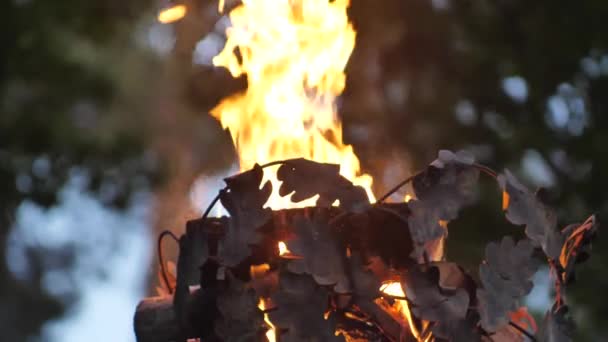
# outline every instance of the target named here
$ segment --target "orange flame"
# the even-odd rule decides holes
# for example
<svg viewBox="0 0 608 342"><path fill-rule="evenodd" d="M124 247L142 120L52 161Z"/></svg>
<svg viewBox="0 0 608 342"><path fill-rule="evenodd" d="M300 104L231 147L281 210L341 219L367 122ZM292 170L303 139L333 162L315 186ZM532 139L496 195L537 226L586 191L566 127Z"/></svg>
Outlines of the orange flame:
<svg viewBox="0 0 608 342"><path fill-rule="evenodd" d="M176 5L171 7L163 9L158 15L158 21L165 24L172 23L181 19L186 15L187 9L185 5Z"/></svg>
<svg viewBox="0 0 608 342"><path fill-rule="evenodd" d="M284 241L280 241L278 244L279 254L280 256L287 255L291 253L287 247L287 246Z"/></svg>
<svg viewBox="0 0 608 342"><path fill-rule="evenodd" d="M225 47L213 60L214 65L227 68L234 77L247 75L248 87L245 92L225 99L212 110L212 115L220 120L223 127L229 129L238 154L241 171L249 169L256 163L262 164L277 160L303 157L314 161L340 164L340 172L343 176L366 189L370 200L375 200L371 191L372 177L360 173L359 161L351 146L343 144L341 123L337 115L335 99L345 88L345 78L344 70L355 44L355 32L347 16L348 0L246 0L230 12L232 26L227 29L227 39ZM266 205L274 210L314 205L316 198L293 204L288 197L281 197L278 193L279 183L274 172L265 171L265 180L270 180L273 184L274 191Z"/></svg>
<svg viewBox="0 0 608 342"><path fill-rule="evenodd" d="M420 333L413 322L410 310L407 301L403 300L396 300L394 307L401 312L406 319L412 333L412 334L417 340L422 341ZM383 284L380 288L380 291L389 295L397 297L406 297L401 285L399 282L392 282Z"/></svg>
<svg viewBox="0 0 608 342"><path fill-rule="evenodd" d="M268 315L266 312L264 315L264 320L268 326L269 328L266 333L266 336L269 342L276 342L276 328L270 320ZM265 299L261 298L258 304L258 308L263 311L266 309L266 304Z"/></svg>

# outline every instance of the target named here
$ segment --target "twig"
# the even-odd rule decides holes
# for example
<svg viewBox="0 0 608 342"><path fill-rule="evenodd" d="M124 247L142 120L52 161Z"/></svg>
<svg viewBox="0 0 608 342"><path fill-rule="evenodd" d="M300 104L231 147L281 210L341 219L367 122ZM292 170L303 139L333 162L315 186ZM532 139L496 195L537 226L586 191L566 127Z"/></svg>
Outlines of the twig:
<svg viewBox="0 0 608 342"><path fill-rule="evenodd" d="M417 173L413 175L404 180L392 188L384 195L377 200L377 203L381 203L383 202L393 194L398 191L401 187L405 185L414 179L414 177L418 175L420 173Z"/></svg>
<svg viewBox="0 0 608 342"><path fill-rule="evenodd" d="M162 241L166 235L172 237L175 242L179 243L179 240L175 234L169 230L165 230L159 234L157 242L157 246L158 260L160 265L161 275L166 286L168 290L169 294L173 294L173 290L174 290L169 282L163 256L162 249Z"/></svg>
<svg viewBox="0 0 608 342"><path fill-rule="evenodd" d="M511 326L530 339L534 342L536 342L537 341L535 337L526 330L515 323L511 321L509 321L509 325Z"/></svg>
<svg viewBox="0 0 608 342"><path fill-rule="evenodd" d="M480 171L494 178L497 178L497 172L491 168L481 164L477 163L474 163L471 165Z"/></svg>

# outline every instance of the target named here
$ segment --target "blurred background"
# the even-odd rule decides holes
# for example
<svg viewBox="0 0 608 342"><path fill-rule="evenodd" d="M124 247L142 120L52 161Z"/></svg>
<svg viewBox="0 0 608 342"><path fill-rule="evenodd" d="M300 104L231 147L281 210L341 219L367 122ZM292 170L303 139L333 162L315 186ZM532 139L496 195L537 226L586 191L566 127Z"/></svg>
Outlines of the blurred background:
<svg viewBox="0 0 608 342"><path fill-rule="evenodd" d="M235 153L229 135L208 113L222 98L245 88L246 83L211 65L211 58L222 49L229 20L217 12L217 0L136 1L6 0L2 8L0 87L0 335L4 341L134 341L132 318L138 299L153 294L156 283L155 236L164 228L181 234L186 220L199 216L221 185L222 177L234 172ZM608 2L601 0L493 0L352 0L350 16L358 33L356 47L347 68L347 89L338 103L346 142L353 145L365 171L374 175L377 195L435 159L438 149L469 149L480 162L499 170L509 168L531 187L546 187L550 203L558 209L560 225L583 221L590 213L597 213L601 222L607 218L608 153L602 152L608 141ZM481 182L478 204L449 225L448 256L475 274L486 243L507 234L521 236L523 229L508 225L500 210L500 197L492 180ZM579 329L575 341L595 341L608 339L608 242L605 234L600 234L591 259L578 274L578 283L567 293ZM549 307L552 293L546 269L536 275L537 286L527 300L531 310L540 315ZM177 4L187 5L187 16L173 24L161 24L155 19L160 9ZM175 248L167 241L168 259L175 258Z"/></svg>

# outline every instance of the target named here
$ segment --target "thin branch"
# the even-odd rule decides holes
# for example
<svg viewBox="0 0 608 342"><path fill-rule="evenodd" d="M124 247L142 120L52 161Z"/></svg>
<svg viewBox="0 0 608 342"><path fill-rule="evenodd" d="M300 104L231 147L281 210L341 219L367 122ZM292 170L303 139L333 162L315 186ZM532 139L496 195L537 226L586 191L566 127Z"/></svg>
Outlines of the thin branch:
<svg viewBox="0 0 608 342"><path fill-rule="evenodd" d="M490 176L490 177L497 178L497 172L491 168L481 164L478 163L474 163L471 165L480 171Z"/></svg>
<svg viewBox="0 0 608 342"><path fill-rule="evenodd" d="M167 287L169 294L173 294L173 290L174 290L169 282L163 256L162 249L162 242L165 236L169 236L173 238L173 240L179 243L179 240L175 234L169 230L165 230L159 234L157 242L157 249L158 259L162 277L166 287Z"/></svg>
<svg viewBox="0 0 608 342"><path fill-rule="evenodd" d="M402 187L414 179L414 177L419 174L417 173L413 175L404 180L392 188L384 195L377 200L377 203L381 203L383 202L396 192Z"/></svg>
<svg viewBox="0 0 608 342"><path fill-rule="evenodd" d="M526 330L515 323L511 321L509 321L509 325L511 326L530 339L531 339L531 341L535 342L537 341L535 337Z"/></svg>

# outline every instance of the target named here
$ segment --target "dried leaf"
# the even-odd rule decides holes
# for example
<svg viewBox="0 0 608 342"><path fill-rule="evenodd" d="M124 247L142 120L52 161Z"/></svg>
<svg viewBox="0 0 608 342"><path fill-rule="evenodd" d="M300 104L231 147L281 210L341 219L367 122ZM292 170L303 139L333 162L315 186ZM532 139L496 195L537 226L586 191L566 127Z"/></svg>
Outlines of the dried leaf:
<svg viewBox="0 0 608 342"><path fill-rule="evenodd" d="M557 218L555 212L543 203L537 196L533 194L523 185L507 170L502 174L498 176L498 181L502 189L507 195L503 197L503 208L506 203L506 218L513 224L526 226L525 231L527 236L538 245L541 246L546 255L553 259L557 259L560 254L563 238L557 230ZM505 202L504 197L509 199Z"/></svg>
<svg viewBox="0 0 608 342"><path fill-rule="evenodd" d="M439 283L441 269L436 267L426 267L422 265L418 265L409 269L402 277L401 285L405 289L406 295L412 305L411 310L416 317L426 320L433 321L440 321L444 322L464 319L469 305L469 296L466 289L460 288L454 291L444 291L440 288ZM443 268L444 271L449 268Z"/></svg>
<svg viewBox="0 0 608 342"><path fill-rule="evenodd" d="M465 319L446 321L440 321L433 325L432 330L433 336L439 339L443 340L459 342L462 341L473 342L477 342L481 341L481 336L476 328L477 320L473 315L468 315Z"/></svg>
<svg viewBox="0 0 608 342"><path fill-rule="evenodd" d="M379 289L382 283L375 274L364 265L361 256L357 253L353 253L349 259L350 270L350 274L352 281L352 293L361 298L372 300L380 296Z"/></svg>
<svg viewBox="0 0 608 342"><path fill-rule="evenodd" d="M413 178L413 186L417 199L408 202L411 213L408 219L410 232L413 240L417 245L413 257L417 258L424 250L423 246L427 242L441 238L447 235L447 230L441 225L439 221L449 221L456 218L460 209L474 201L475 197L475 186L480 172L472 166L473 158L464 152L454 153L444 150L439 152L439 158L432 163L425 171Z"/></svg>
<svg viewBox="0 0 608 342"><path fill-rule="evenodd" d="M325 320L324 315L328 307L329 294L327 290L319 287L311 277L306 275L298 275L288 272L282 271L279 276L279 291L272 296L272 301L277 309L269 313L271 321L279 328L286 331L280 334L280 341L330 341L335 342L344 341L343 335L335 336L336 323L332 316Z"/></svg>
<svg viewBox="0 0 608 342"><path fill-rule="evenodd" d="M245 286L245 283L233 277L227 272L227 287L219 292L217 299L217 307L220 314L215 323L215 331L218 337L227 342L248 341L262 340L258 337L263 336L266 329L262 312L257 305L258 299L254 290Z"/></svg>
<svg viewBox="0 0 608 342"><path fill-rule="evenodd" d="M497 331L487 337L482 338L482 342L522 342L526 341L525 337L515 328L509 325L505 325Z"/></svg>
<svg viewBox="0 0 608 342"><path fill-rule="evenodd" d="M591 243L597 232L597 227L595 217L593 214L583 223L579 225L571 225L563 230L563 234L567 236L560 253L559 261L562 268L561 273L562 282L567 283L571 281L574 277L575 264L585 260L588 256Z"/></svg>
<svg viewBox="0 0 608 342"><path fill-rule="evenodd" d="M319 285L335 285L335 291L343 293L349 292L350 286L345 271L345 262L346 251L344 247L339 246L336 238L331 235L329 227L324 219L319 217L312 220L302 217L298 217L294 219L294 230L295 238L289 240L288 245L291 253L302 257L303 258L290 260L287 265L287 269L292 272L298 274L310 274Z"/></svg>
<svg viewBox="0 0 608 342"><path fill-rule="evenodd" d="M492 242L488 244L485 251L486 259L480 267L480 278L483 288L477 290L477 296L482 328L489 332L495 332L508 323L507 312L517 310L519 300L530 292L533 286L531 279L539 266L537 260L532 257L534 248L530 240L526 239L519 241L516 245L512 237L504 237L500 244Z"/></svg>
<svg viewBox="0 0 608 342"><path fill-rule="evenodd" d="M555 307L548 311L546 315L542 326L537 337L538 342L571 342L574 329L574 323L568 315L567 317L568 310L568 306L563 306L559 307Z"/></svg>
<svg viewBox="0 0 608 342"><path fill-rule="evenodd" d="M328 207L332 205L336 200L340 200L340 207L347 211L360 212L369 206L369 200L364 189L358 186L354 186L351 182L339 174L340 166L336 164L319 163L301 158L289 160L278 169L277 174L278 179L283 182L279 190L280 196L285 196L293 193L291 200L294 202L299 202L312 197L318 194L317 206Z"/></svg>
<svg viewBox="0 0 608 342"><path fill-rule="evenodd" d="M220 256L225 266L235 266L251 254L250 245L259 243L260 235L257 230L271 219L271 210L263 207L272 192L272 185L268 182L260 189L263 173L262 168L257 164L250 170L226 179L227 189L220 192L220 199L222 204L230 214L231 218L227 229L222 241Z"/></svg>
<svg viewBox="0 0 608 342"><path fill-rule="evenodd" d="M364 213L350 215L346 221L348 229L341 230L341 235L349 246L354 250L358 250L364 252L366 257L373 256L379 256L387 266L399 269L404 269L415 262L409 257L414 248L410 234L408 232L407 216L409 211L398 211L399 208L392 209L388 204L380 206L376 206Z"/></svg>

